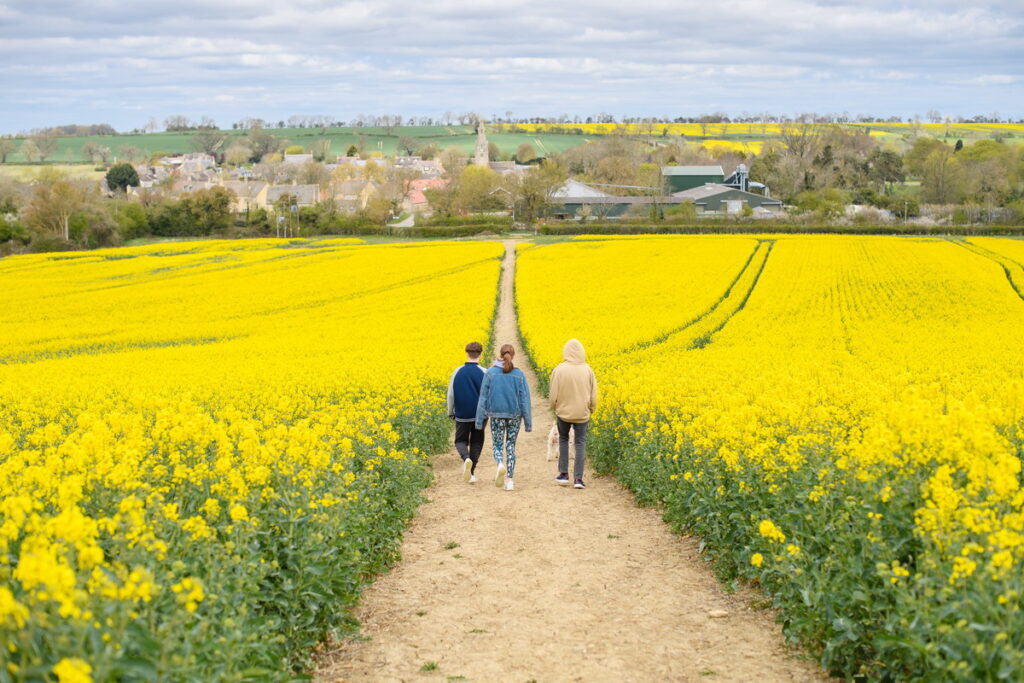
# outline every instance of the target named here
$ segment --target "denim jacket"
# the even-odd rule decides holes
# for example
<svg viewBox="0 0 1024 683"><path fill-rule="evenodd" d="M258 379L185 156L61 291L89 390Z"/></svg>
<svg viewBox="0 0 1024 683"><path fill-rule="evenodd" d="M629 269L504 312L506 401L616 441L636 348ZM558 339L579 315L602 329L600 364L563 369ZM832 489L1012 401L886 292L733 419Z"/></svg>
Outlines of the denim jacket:
<svg viewBox="0 0 1024 683"><path fill-rule="evenodd" d="M501 361L497 361L484 375L476 415L476 428L483 428L483 421L487 418L523 418L525 431L532 432L532 415L530 395L525 376L518 367L504 374Z"/></svg>

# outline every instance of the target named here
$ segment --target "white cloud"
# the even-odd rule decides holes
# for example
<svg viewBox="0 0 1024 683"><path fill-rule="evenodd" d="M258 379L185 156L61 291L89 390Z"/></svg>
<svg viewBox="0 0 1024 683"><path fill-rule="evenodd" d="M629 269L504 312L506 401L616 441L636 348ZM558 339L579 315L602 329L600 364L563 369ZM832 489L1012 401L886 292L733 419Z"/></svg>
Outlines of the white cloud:
<svg viewBox="0 0 1024 683"><path fill-rule="evenodd" d="M933 108L966 115L993 110L1024 117L1024 93L1011 86L1024 81L1024 6L1017 0L965 3L952 0L909 0L895 5L887 0L740 0L713 4L698 0L569 0L562 2L487 0L390 0L334 2L327 0L179 0L171 5L123 4L108 0L14 0L0 4L4 38L0 43L0 131L74 121L103 120L125 129L141 124L140 111L162 117L169 113L211 114L224 124L248 115L277 119L314 108L346 120L361 112L437 115L446 110L512 111L524 115L590 114L605 110L634 115L691 115L715 109L788 113L819 110L911 115ZM266 90L245 89L256 82Z"/></svg>

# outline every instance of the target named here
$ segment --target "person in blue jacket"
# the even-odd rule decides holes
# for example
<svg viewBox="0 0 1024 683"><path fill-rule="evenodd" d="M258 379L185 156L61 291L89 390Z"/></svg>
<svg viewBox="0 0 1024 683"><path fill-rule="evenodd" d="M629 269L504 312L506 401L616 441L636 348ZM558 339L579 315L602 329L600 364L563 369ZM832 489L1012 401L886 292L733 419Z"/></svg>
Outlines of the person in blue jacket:
<svg viewBox="0 0 1024 683"><path fill-rule="evenodd" d="M504 479L504 490L512 491L516 459L516 440L522 421L526 432L532 431L532 415L530 394L525 375L513 365L515 351L512 345L506 344L500 348L500 360L496 360L493 366L487 370L482 383L476 413L476 427L481 430L485 421L490 417L493 455L496 462L495 485L501 487Z"/></svg>
<svg viewBox="0 0 1024 683"><path fill-rule="evenodd" d="M455 447L463 462L463 475L465 482L476 483L475 470L484 445L485 433L483 427L476 428L476 412L483 380L485 372L479 362L483 346L478 342L471 342L465 346L467 361L453 372L447 391L448 416L456 421Z"/></svg>

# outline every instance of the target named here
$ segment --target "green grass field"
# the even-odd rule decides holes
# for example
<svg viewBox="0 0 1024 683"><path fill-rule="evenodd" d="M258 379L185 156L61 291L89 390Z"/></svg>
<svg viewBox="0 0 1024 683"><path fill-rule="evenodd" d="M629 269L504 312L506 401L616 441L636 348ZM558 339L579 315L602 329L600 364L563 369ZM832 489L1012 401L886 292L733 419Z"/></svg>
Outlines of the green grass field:
<svg viewBox="0 0 1024 683"><path fill-rule="evenodd" d="M442 149L455 146L471 157L475 149L476 136L469 126L398 127L390 131L377 127L354 128L307 129L299 128L266 129L290 145L298 145L308 148L313 142L325 138L331 140L331 155L344 155L351 145L359 145L361 135L366 152L394 156L398 151L399 137L407 136L418 140L421 145L433 144ZM121 156L120 149L127 146L137 147L148 155L165 154L172 155L195 151L192 146L193 132L162 132L150 134L67 137L59 138L56 151L46 163L82 163L88 161L81 148L90 141L111 149L111 159ZM488 135L489 140L497 144L503 157L510 157L523 142L531 144L539 155L559 152L587 141L586 136L557 134L517 134L493 132ZM19 150L8 156L8 165L27 163ZM245 131L225 131L231 138L244 136ZM19 148L23 140L15 139Z"/></svg>

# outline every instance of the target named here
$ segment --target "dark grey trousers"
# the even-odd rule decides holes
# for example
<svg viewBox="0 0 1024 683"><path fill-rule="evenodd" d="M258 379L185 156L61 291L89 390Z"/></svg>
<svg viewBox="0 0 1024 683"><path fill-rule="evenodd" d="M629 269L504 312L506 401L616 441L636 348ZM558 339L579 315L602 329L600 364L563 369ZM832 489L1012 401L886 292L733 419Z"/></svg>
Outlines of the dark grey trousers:
<svg viewBox="0 0 1024 683"><path fill-rule="evenodd" d="M559 456L558 465L560 473L568 473L569 432L571 428L574 435L575 442L574 479L583 479L585 456L585 447L587 434L588 422L580 423L570 423L556 417L557 427L559 435Z"/></svg>

